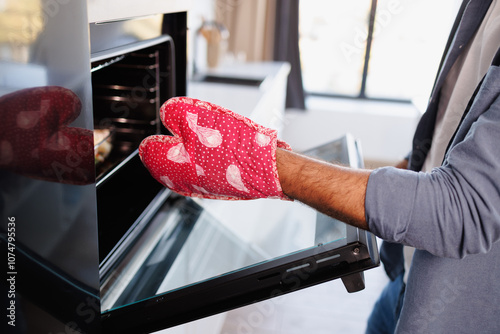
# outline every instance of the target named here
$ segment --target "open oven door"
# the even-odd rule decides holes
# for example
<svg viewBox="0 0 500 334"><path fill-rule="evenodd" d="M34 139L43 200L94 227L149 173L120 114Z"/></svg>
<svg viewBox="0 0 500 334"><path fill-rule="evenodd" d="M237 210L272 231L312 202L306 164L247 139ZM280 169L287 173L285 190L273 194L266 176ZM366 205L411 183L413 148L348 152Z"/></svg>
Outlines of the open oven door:
<svg viewBox="0 0 500 334"><path fill-rule="evenodd" d="M101 303L103 331L117 333L149 333L292 292L340 277L349 293L364 289L363 271L379 265L378 250L375 237L371 234L320 214L300 203L273 200L237 201L221 201L192 199L177 195L166 189L158 194L145 211L101 263ZM309 155L355 167L363 167L358 143L350 135L346 136L305 153Z"/></svg>

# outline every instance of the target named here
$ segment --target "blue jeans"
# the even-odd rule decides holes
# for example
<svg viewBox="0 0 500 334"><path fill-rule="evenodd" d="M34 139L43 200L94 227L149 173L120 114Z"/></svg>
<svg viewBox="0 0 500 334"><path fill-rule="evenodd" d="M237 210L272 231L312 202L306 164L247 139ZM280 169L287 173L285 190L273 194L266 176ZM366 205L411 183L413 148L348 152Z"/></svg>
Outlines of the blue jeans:
<svg viewBox="0 0 500 334"><path fill-rule="evenodd" d="M394 280L389 282L386 286L375 304L367 324L366 334L390 334L394 333L404 299L405 284L403 281L404 272Z"/></svg>

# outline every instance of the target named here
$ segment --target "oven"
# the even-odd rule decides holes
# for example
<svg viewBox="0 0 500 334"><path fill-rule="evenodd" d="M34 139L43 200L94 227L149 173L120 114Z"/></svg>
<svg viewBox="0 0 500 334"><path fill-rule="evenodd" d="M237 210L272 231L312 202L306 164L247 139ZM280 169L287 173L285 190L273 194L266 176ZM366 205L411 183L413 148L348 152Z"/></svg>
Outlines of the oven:
<svg viewBox="0 0 500 334"><path fill-rule="evenodd" d="M16 308L8 315L15 318L20 332L148 333L168 328L336 279L341 279L350 293L364 289L363 272L380 264L374 235L321 215L299 203L273 200L223 201L187 198L173 193L154 180L140 161L137 149L142 139L151 134L168 134L157 116L160 105L170 97L187 95L187 13L184 1L164 0L144 0L142 8L120 7L121 0L70 1L48 2L37 11L26 10L25 21L43 23L39 33L27 42L24 27L13 24L11 36L24 37L17 42L29 43L24 50L19 44L0 44L3 54L32 55L19 63L0 60L1 95L29 87L58 85L74 92L81 102L81 114L69 125L88 135L94 131L94 149L68 151L65 160L51 162L57 178L39 180L18 170L0 169L0 210L2 214L0 245L8 250L14 239L5 231L15 225L15 257L10 257L13 267L10 275L15 278L15 297L8 297ZM311 155L357 167L362 166L359 143L349 135L306 152ZM89 153L84 164L96 175L82 184L74 184L67 171L78 170L84 153ZM225 83L206 83L224 91ZM33 13L41 17L51 18L44 21L34 21ZM93 9L98 3L104 9L98 13ZM90 21L85 17L89 5ZM2 7L0 13L12 15Z"/></svg>
<svg viewBox="0 0 500 334"><path fill-rule="evenodd" d="M96 158L96 186L99 241L101 323L104 332L125 333L147 333L179 325L245 305L295 291L333 279L341 278L350 293L364 289L363 271L379 264L375 238L370 234L319 214L299 203L270 200L243 201L237 202L187 198L171 192L152 178L139 159L137 148L142 139L151 134L168 134L158 116L160 105L170 97L187 94L185 82L179 85L179 77L185 77L185 34L170 34L179 30L179 17L173 20L167 14L162 21L161 34L134 40L127 33L140 30L139 25L154 25L152 17L90 25L90 36L92 49L91 62L94 127L96 132L103 131L102 140L96 143L96 152L100 151L99 145L111 146L110 151ZM311 155L361 168L359 144L349 135L307 152ZM165 29L165 22L176 22L176 28ZM221 85L216 82L206 84Z"/></svg>

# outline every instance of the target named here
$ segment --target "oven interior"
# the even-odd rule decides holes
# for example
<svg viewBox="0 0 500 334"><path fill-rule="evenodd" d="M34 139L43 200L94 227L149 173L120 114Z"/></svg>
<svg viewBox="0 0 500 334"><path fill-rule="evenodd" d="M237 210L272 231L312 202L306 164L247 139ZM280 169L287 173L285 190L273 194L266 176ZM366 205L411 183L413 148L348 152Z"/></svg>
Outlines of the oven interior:
<svg viewBox="0 0 500 334"><path fill-rule="evenodd" d="M138 155L138 148L141 141L149 135L158 134L169 134L159 118L159 110L162 103L175 94L175 60L173 39L166 34L153 39L133 43L93 54L91 68L92 80L95 139L95 158L98 213L99 245L99 259L101 263L119 243L162 188L160 184L152 178L142 164Z"/></svg>

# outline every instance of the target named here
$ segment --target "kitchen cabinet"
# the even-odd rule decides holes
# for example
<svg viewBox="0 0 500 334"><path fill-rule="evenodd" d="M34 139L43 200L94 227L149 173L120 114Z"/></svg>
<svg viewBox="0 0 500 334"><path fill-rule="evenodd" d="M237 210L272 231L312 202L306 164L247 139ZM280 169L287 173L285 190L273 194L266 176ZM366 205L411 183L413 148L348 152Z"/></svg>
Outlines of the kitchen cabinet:
<svg viewBox="0 0 500 334"><path fill-rule="evenodd" d="M91 23L98 23L125 20L153 15L161 13L165 13L186 12L191 6L191 0L164 0L160 1L154 0L141 0L140 5L138 5L136 1L130 0L123 1L121 0L87 0L88 22Z"/></svg>

